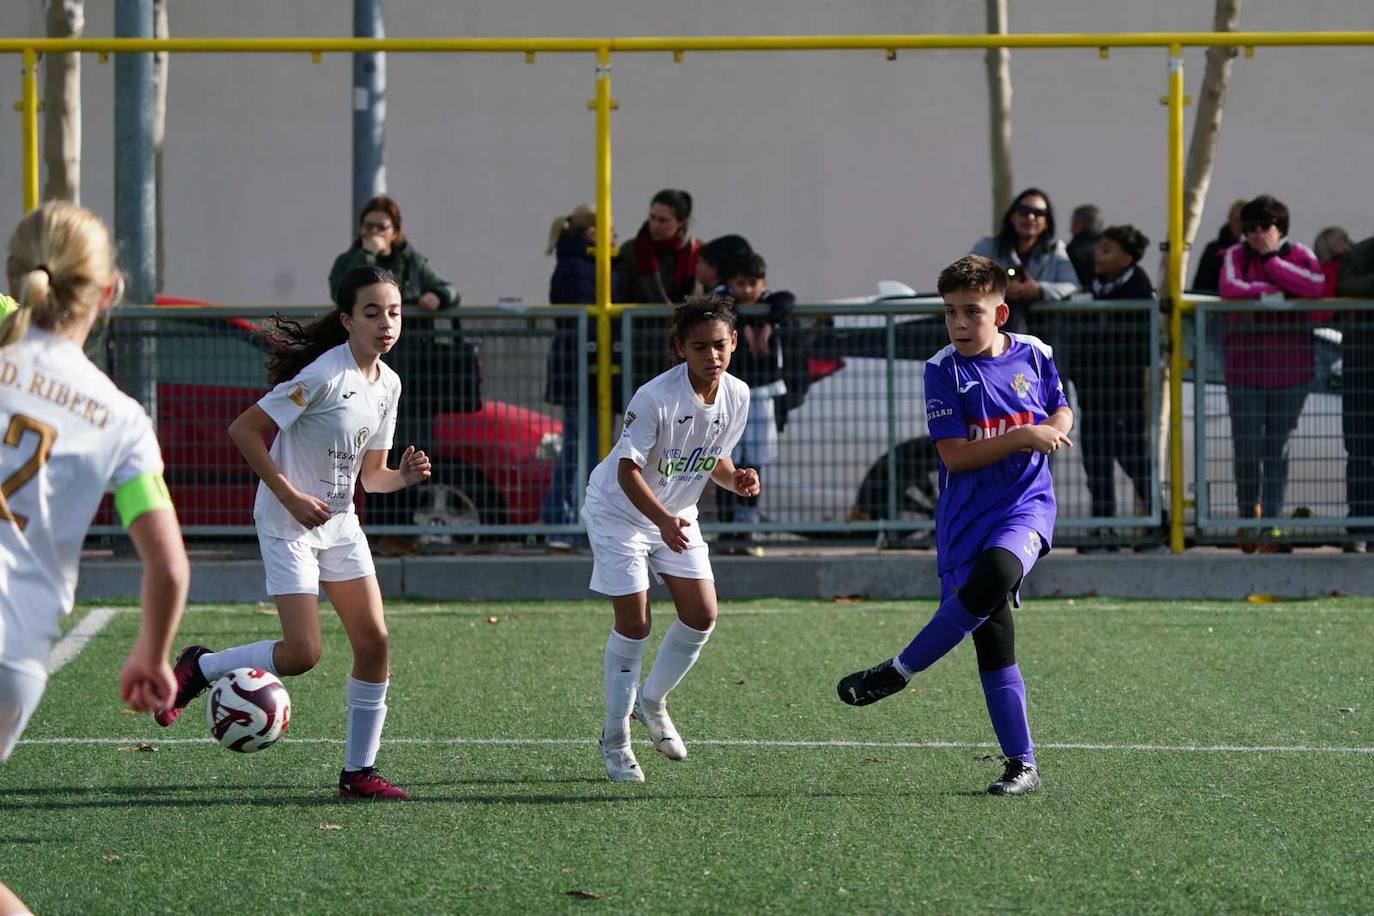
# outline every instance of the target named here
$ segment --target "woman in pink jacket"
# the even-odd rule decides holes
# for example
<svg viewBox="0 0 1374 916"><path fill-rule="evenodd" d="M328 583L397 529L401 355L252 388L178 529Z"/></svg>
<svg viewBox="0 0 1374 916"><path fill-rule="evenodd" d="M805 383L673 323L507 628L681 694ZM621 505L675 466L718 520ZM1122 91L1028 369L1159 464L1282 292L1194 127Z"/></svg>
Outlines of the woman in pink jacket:
<svg viewBox="0 0 1374 916"><path fill-rule="evenodd" d="M1288 470L1287 447L1313 379L1314 367L1311 316L1308 312L1229 312L1223 337L1226 392L1231 421L1238 510L1241 518L1279 518L1282 513ZM1325 278L1318 258L1306 246L1288 240L1289 209L1269 194L1250 200L1241 210L1243 240L1224 253L1219 286L1225 299L1318 298L1323 295ZM1261 545L1243 540L1242 550L1269 552L1292 550L1270 540Z"/></svg>

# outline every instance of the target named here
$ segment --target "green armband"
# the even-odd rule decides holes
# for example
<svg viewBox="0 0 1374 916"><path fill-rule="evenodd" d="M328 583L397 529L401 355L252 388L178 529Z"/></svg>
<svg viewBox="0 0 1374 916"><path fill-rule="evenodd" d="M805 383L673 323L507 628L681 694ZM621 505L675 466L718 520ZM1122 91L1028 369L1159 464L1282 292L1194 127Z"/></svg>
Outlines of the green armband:
<svg viewBox="0 0 1374 916"><path fill-rule="evenodd" d="M18 309L18 303L10 297L0 293L0 322L3 322L11 314Z"/></svg>
<svg viewBox="0 0 1374 916"><path fill-rule="evenodd" d="M149 511L160 509L173 509L173 504L161 472L149 472L133 479L116 488L114 492L115 506L123 527L127 530L137 518Z"/></svg>

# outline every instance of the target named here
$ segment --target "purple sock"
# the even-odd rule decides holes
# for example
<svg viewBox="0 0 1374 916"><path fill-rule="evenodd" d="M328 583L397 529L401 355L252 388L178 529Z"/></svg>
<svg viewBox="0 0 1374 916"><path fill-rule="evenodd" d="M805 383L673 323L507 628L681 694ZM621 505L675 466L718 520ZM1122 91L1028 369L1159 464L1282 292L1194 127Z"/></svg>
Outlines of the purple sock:
<svg viewBox="0 0 1374 916"><path fill-rule="evenodd" d="M1014 758L1034 766L1035 760L1026 712L1025 685L1017 663L1008 667L990 671L980 671L980 677L985 695L987 708L1003 754L1006 758Z"/></svg>
<svg viewBox="0 0 1374 916"><path fill-rule="evenodd" d="M898 656L901 666L913 674L927 668L950 651L970 633L988 618L972 615L963 605L956 592L945 599L927 624Z"/></svg>

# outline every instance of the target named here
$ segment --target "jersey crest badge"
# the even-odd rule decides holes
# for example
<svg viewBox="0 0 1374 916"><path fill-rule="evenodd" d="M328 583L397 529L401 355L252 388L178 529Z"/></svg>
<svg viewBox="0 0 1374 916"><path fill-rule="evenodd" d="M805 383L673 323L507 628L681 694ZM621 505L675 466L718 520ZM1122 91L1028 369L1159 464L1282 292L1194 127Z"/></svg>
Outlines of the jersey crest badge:
<svg viewBox="0 0 1374 916"><path fill-rule="evenodd" d="M309 403L309 391L303 383L297 383L288 395L288 399L296 405L303 409L307 407Z"/></svg>
<svg viewBox="0 0 1374 916"><path fill-rule="evenodd" d="M1021 399L1026 399L1030 390L1030 384L1023 373L1016 373L1011 382L1011 386Z"/></svg>
<svg viewBox="0 0 1374 916"><path fill-rule="evenodd" d="M366 427L363 427L359 429L355 435L355 448L361 449L368 439L371 431Z"/></svg>

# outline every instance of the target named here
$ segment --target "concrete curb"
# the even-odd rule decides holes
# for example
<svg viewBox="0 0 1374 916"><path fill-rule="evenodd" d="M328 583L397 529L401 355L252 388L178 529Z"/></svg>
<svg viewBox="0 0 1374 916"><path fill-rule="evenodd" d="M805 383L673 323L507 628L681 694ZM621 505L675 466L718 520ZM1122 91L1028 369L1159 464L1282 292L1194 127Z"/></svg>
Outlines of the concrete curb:
<svg viewBox="0 0 1374 916"><path fill-rule="evenodd" d="M1256 593L1288 598L1324 597L1334 594L1374 596L1374 558L1362 554L1303 553L1257 557L1225 552L1172 555L1079 555L1067 552L1042 558L1023 590L1023 597L1100 595L1106 597L1153 599L1241 599ZM937 597L940 591L934 556L927 554L888 554L713 557L720 599L869 597L876 599ZM590 555L490 555L377 559L377 572L385 596L458 601L560 600L596 598L587 588L592 566ZM190 597L194 603L266 601L262 564L256 560L194 559ZM126 600L138 594L141 569L137 561L93 558L82 562L77 597L80 601Z"/></svg>

